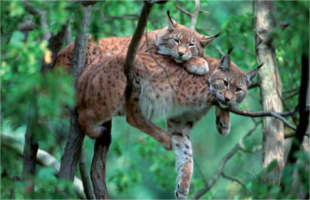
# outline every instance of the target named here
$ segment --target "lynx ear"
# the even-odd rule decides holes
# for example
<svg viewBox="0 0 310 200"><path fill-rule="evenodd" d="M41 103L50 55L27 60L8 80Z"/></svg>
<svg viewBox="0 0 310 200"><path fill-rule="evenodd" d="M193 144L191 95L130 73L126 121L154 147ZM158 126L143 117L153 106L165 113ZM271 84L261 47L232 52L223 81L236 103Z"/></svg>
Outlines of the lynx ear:
<svg viewBox="0 0 310 200"><path fill-rule="evenodd" d="M220 34L219 32L217 35L216 33L216 35L211 37L209 36L202 36L200 39L200 41L202 45L204 48L209 44L216 38L221 35Z"/></svg>
<svg viewBox="0 0 310 200"><path fill-rule="evenodd" d="M178 24L177 22L170 17L170 10L167 10L168 22L168 30L171 31L175 31Z"/></svg>
<svg viewBox="0 0 310 200"><path fill-rule="evenodd" d="M233 49L232 47L228 52L227 54L226 54L222 57L218 67L225 71L229 70L230 68L231 59L230 61L230 55L229 55Z"/></svg>
<svg viewBox="0 0 310 200"><path fill-rule="evenodd" d="M265 64L264 63L260 64L256 69L249 70L251 71L246 72L246 77L248 84L249 85L252 81L254 77L255 77L258 72L258 70Z"/></svg>

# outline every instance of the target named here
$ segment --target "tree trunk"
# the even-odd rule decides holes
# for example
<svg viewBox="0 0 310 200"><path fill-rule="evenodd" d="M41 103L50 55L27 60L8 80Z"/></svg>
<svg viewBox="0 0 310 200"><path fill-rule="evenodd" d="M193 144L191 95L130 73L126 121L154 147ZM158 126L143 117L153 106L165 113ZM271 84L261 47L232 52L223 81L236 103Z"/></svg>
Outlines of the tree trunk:
<svg viewBox="0 0 310 200"><path fill-rule="evenodd" d="M59 178L65 178L73 181L76 172L77 166L77 162L79 161L80 157L81 148L85 135L80 128L78 118L78 114L76 108L70 110L70 130L68 138L63 157L62 157L60 170L59 174ZM73 87L76 88L76 83L77 79L84 68L85 61L86 55L86 50L88 43L88 36L87 29L89 25L91 9L91 6L83 7L84 11L84 16L77 36L75 42L75 47L73 52L72 61L70 69L70 73L72 74L74 79L73 82Z"/></svg>
<svg viewBox="0 0 310 200"><path fill-rule="evenodd" d="M260 80L260 86L262 101L262 106L264 111L282 112L282 103L281 99L282 93L282 89L280 77L278 71L275 49L275 45L270 35L275 26L275 22L271 17L270 12L276 10L274 2L258 0L256 3L255 35L256 49L256 58L258 64L264 63L264 66L260 70L259 74ZM262 158L263 170L275 159L279 165L269 174L264 174L264 181L272 183L279 184L281 173L284 167L284 134L283 123L279 120L272 117L263 117L263 154Z"/></svg>
<svg viewBox="0 0 310 200"><path fill-rule="evenodd" d="M103 136L97 139L95 144L94 153L91 169L91 178L93 186L93 188L96 199L109 199L108 192L105 179L105 171L107 154L109 150L109 146L111 142L111 134L112 124L111 120L106 122L102 125L106 129L104 133L103 132Z"/></svg>
<svg viewBox="0 0 310 200"><path fill-rule="evenodd" d="M25 180L29 181L25 189L25 192L30 193L34 192L34 184L33 177L29 176L34 176L35 172L36 164L36 159L39 146L38 143L37 139L34 139L35 135L33 132L33 126L34 128L36 122L35 121L37 118L33 116L34 112L29 106L28 113L27 124L27 128L25 136L25 141L23 153L23 166L22 179Z"/></svg>

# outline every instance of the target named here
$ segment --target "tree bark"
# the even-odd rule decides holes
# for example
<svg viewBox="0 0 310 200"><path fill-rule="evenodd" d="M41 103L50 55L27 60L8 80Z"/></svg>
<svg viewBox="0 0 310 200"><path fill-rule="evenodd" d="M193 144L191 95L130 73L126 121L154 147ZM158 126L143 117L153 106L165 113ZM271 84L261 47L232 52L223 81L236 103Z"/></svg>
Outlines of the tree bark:
<svg viewBox="0 0 310 200"><path fill-rule="evenodd" d="M74 176L76 172L77 166L77 162L79 161L80 157L81 148L85 135L81 129L79 124L77 111L76 108L70 109L70 130L63 157L62 157L60 170L59 174L59 178L65 178L73 181ZM86 50L88 42L88 36L87 29L89 25L91 9L91 5L84 8L84 16L77 36L75 42L75 47L73 52L72 61L70 69L70 73L72 74L74 79L73 84L74 90L76 87L76 83L77 79L84 68L85 61L86 55Z"/></svg>
<svg viewBox="0 0 310 200"><path fill-rule="evenodd" d="M128 49L124 66L124 70L127 80L126 94L126 98L128 98L131 91L131 81L133 74L133 70L135 61L135 57L137 52L137 49L139 46L140 41L144 33L145 28L147 23L148 17L151 11L153 4L152 4L145 2L141 12L137 27L132 37L132 39L129 45Z"/></svg>
<svg viewBox="0 0 310 200"><path fill-rule="evenodd" d="M101 125L106 129L102 137L98 138L96 141L94 151L94 155L91 168L91 178L93 186L93 188L96 199L109 199L108 192L105 180L105 171L107 154L109 150L109 146L111 142L111 134L112 124L111 120L106 122L105 123Z"/></svg>
<svg viewBox="0 0 310 200"><path fill-rule="evenodd" d="M297 159L294 154L299 151L302 147L303 142L307 129L309 122L309 109L307 109L307 105L308 101L307 99L309 92L309 63L308 59L306 55L302 55L302 71L301 76L302 74L299 96L299 123L297 127L296 133L292 143L292 146L289 153L288 158L288 162L292 164L296 162L298 160ZM307 142L303 145L307 146Z"/></svg>
<svg viewBox="0 0 310 200"><path fill-rule="evenodd" d="M79 167L82 181L84 189L84 193L85 193L87 199L94 199L94 196L91 185L87 168L86 156L85 152L84 145L82 145L81 154L80 153Z"/></svg>
<svg viewBox="0 0 310 200"><path fill-rule="evenodd" d="M17 153L17 155L21 156L25 155L23 153L23 148L24 144L9 134L1 133L1 147L5 148L9 150ZM60 164L55 157L54 157L48 153L42 150L38 149L37 153L37 157L36 161L39 165L47 167L51 167L57 171L55 172L59 172ZM82 199L86 199L83 191L83 186L82 181L75 177L74 180L74 190L77 196ZM15 175L13 179L16 179Z"/></svg>
<svg viewBox="0 0 310 200"><path fill-rule="evenodd" d="M37 139L33 138L36 136L33 132L33 128L36 124L35 120L38 119L34 116L34 112L29 106L28 113L27 124L27 128L25 136L25 140L23 154L23 166L22 179L28 181L29 181L28 184L25 189L27 193L31 193L34 192L34 184L33 177L35 173L36 165L37 154L39 146Z"/></svg>
<svg viewBox="0 0 310 200"><path fill-rule="evenodd" d="M262 106L264 111L282 112L282 103L281 99L282 93L282 89L280 77L278 71L275 49L275 45L270 35L275 26L275 22L271 17L270 12L276 10L274 2L258 0L256 3L255 35L256 49L256 58L258 64L264 63L265 65L261 68L259 73L260 81L260 87L262 99ZM283 124L280 120L270 117L263 117L263 154L262 158L263 170L274 160L278 161L278 166L270 174L264 174L263 181L278 184L280 183L280 177L284 167L284 133Z"/></svg>

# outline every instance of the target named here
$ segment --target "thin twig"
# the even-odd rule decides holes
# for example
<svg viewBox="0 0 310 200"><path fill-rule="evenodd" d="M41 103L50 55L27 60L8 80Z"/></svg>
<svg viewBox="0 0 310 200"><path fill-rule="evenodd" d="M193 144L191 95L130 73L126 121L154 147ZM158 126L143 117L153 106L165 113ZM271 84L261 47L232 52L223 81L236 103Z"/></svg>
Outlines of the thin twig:
<svg viewBox="0 0 310 200"><path fill-rule="evenodd" d="M289 134L285 134L284 138L286 139L290 138L295 137L296 133L291 133ZM309 134L307 133L306 132L305 136L309 137Z"/></svg>
<svg viewBox="0 0 310 200"><path fill-rule="evenodd" d="M177 5L176 4L176 8L191 18L192 18L193 15L184 9L183 9Z"/></svg>
<svg viewBox="0 0 310 200"><path fill-rule="evenodd" d="M299 87L296 88L295 88L288 90L283 90L282 93L287 93L296 92L294 91L299 90Z"/></svg>
<svg viewBox="0 0 310 200"><path fill-rule="evenodd" d="M215 184L219 178L223 171L225 166L228 161L236 152L240 150L246 152L253 152L259 150L259 148L254 148L254 150L249 151L244 148L242 142L245 138L249 137L256 129L258 126L259 122L255 122L255 126L241 139L238 142L232 149L232 150L227 153L222 159L216 172L208 183L200 190L191 196L190 199L197 199L199 198L211 189Z"/></svg>
<svg viewBox="0 0 310 200"><path fill-rule="evenodd" d="M285 101L299 94L299 90L296 91L290 95L286 97L284 97L283 96L282 101Z"/></svg>
<svg viewBox="0 0 310 200"><path fill-rule="evenodd" d="M148 42L147 30L145 34L146 38L146 42L150 55L154 61L155 61L157 65L163 69L165 73L168 80L168 82L170 86L175 93L177 93L177 92L174 88L170 80L169 75L167 71L163 66L159 64L157 60L153 55Z"/></svg>
<svg viewBox="0 0 310 200"><path fill-rule="evenodd" d="M241 181L235 178L233 178L229 176L228 176L222 172L221 175L225 178L230 180L236 182L244 188L248 193L253 194L252 191L251 191L247 188L246 187Z"/></svg>

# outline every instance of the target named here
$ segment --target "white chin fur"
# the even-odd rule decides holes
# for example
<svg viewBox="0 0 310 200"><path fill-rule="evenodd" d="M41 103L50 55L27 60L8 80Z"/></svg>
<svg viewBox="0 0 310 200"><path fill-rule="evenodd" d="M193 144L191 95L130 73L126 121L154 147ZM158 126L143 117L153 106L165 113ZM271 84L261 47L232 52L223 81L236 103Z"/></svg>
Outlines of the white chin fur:
<svg viewBox="0 0 310 200"><path fill-rule="evenodd" d="M180 63L182 63L184 61L180 59L175 59L174 58L175 62Z"/></svg>

